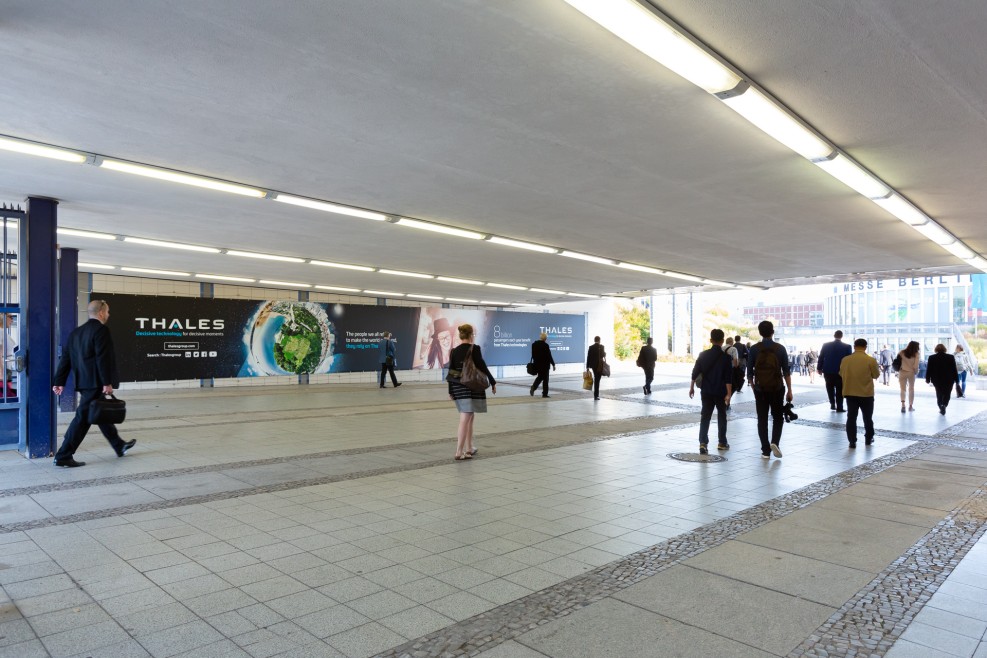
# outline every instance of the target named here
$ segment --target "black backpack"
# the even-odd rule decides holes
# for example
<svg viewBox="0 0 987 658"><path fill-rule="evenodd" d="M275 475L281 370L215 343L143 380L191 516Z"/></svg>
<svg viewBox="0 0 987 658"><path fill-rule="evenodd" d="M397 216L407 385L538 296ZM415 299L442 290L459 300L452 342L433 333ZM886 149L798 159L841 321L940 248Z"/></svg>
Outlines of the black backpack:
<svg viewBox="0 0 987 658"><path fill-rule="evenodd" d="M749 352L748 348L742 343L737 342L733 345L737 350L738 354L739 366L745 368Z"/></svg>
<svg viewBox="0 0 987 658"><path fill-rule="evenodd" d="M764 391L776 391L782 388L781 367L776 352L776 348L773 343L770 347L761 342L759 346L758 353L753 366L754 385Z"/></svg>

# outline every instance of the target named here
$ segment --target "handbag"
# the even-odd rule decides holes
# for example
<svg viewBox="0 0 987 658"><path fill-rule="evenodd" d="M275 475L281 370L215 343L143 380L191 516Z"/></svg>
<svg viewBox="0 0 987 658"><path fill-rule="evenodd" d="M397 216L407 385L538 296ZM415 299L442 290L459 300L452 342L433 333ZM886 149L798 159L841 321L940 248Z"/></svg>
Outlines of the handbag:
<svg viewBox="0 0 987 658"><path fill-rule="evenodd" d="M593 376L590 370L586 370L583 375L583 381L582 388L585 390L592 390L593 386Z"/></svg>
<svg viewBox="0 0 987 658"><path fill-rule="evenodd" d="M606 361L602 349L601 349L599 353L597 370L600 372L601 376L609 377L611 373L609 364Z"/></svg>
<svg viewBox="0 0 987 658"><path fill-rule="evenodd" d="M126 415L126 402L117 398L112 394L103 394L91 402L88 411L88 417L89 423L94 425L103 424L120 424L124 422Z"/></svg>
<svg viewBox="0 0 987 658"><path fill-rule="evenodd" d="M643 367L642 361L640 357L638 357L635 363L636 366L639 367Z"/></svg>
<svg viewBox="0 0 987 658"><path fill-rule="evenodd" d="M538 369L532 358L529 362L526 367L527 373L530 375L538 375Z"/></svg>
<svg viewBox="0 0 987 658"><path fill-rule="evenodd" d="M482 372L477 368L472 359L473 346L471 345L465 357L460 377L460 383L473 391L483 391L491 386L489 380L486 374Z"/></svg>
<svg viewBox="0 0 987 658"><path fill-rule="evenodd" d="M900 352L894 359L891 364L893 371L897 373L901 370L902 362L902 356Z"/></svg>

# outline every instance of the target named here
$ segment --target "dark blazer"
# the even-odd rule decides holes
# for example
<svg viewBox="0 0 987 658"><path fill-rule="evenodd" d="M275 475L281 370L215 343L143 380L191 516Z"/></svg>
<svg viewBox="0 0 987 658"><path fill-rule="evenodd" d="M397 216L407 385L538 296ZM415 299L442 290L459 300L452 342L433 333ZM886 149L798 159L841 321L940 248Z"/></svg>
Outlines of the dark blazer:
<svg viewBox="0 0 987 658"><path fill-rule="evenodd" d="M952 354L944 353L934 353L927 358L926 382L931 383L936 386L948 386L959 382L955 359Z"/></svg>
<svg viewBox="0 0 987 658"><path fill-rule="evenodd" d="M853 353L853 349L851 345L843 343L841 339L836 339L823 345L818 356L817 365L818 370L826 374L838 374L840 369L840 365L843 358Z"/></svg>
<svg viewBox="0 0 987 658"><path fill-rule="evenodd" d="M63 348L53 381L53 386L64 386L71 370L75 375L75 386L76 390L98 389L111 384L115 389L119 387L119 375L117 370L112 339L109 329L97 319L89 319L86 323L73 330Z"/></svg>
<svg viewBox="0 0 987 658"><path fill-rule="evenodd" d="M646 345L642 345L638 358L639 366L644 367L652 368L655 366L657 359L657 351L655 347Z"/></svg>
<svg viewBox="0 0 987 658"><path fill-rule="evenodd" d="M588 349L586 365L587 369L592 370L595 372L599 369L600 361L605 358L606 354L604 346L600 343L593 343Z"/></svg>
<svg viewBox="0 0 987 658"><path fill-rule="evenodd" d="M462 343L451 351L450 356L449 370L457 373L461 373L467 354L469 354L471 345L468 343ZM495 385L496 381L489 369L483 358L480 346L474 344L471 358L476 368L487 375L491 385ZM456 373L455 377L460 376Z"/></svg>
<svg viewBox="0 0 987 658"><path fill-rule="evenodd" d="M531 356L535 365L539 371L547 370L549 366L555 366L554 358L551 353L550 347L546 341L540 339L533 342L531 346Z"/></svg>

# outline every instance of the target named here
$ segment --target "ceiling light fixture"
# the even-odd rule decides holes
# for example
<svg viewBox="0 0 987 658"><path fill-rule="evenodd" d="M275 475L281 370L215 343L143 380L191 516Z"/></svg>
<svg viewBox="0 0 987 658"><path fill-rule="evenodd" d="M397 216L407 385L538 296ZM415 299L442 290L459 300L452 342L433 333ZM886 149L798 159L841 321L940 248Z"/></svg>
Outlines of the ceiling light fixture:
<svg viewBox="0 0 987 658"><path fill-rule="evenodd" d="M301 258L277 255L252 252L248 252L236 250L227 250L224 252L228 255L251 258L296 263L303 263L306 261Z"/></svg>
<svg viewBox="0 0 987 658"><path fill-rule="evenodd" d="M500 288L504 289L524 291L529 289L527 287L514 285L510 284L506 284L494 283L489 282L485 285L492 287Z"/></svg>
<svg viewBox="0 0 987 658"><path fill-rule="evenodd" d="M429 279L434 279L435 275L424 274L413 272L395 270L385 269L382 268L376 271L380 273L407 277Z"/></svg>
<svg viewBox="0 0 987 658"><path fill-rule="evenodd" d="M260 280L259 283L267 285L276 286L291 287L310 288L313 286L310 284L295 282L291 282L268 280Z"/></svg>
<svg viewBox="0 0 987 658"><path fill-rule="evenodd" d="M144 245L201 252L210 253L220 253L220 249L209 247L163 241L126 236L122 241Z"/></svg>
<svg viewBox="0 0 987 658"><path fill-rule="evenodd" d="M0 150L4 150L14 152L81 164L86 162L90 158L87 154L65 149L45 145L21 139L0 136Z"/></svg>
<svg viewBox="0 0 987 658"><path fill-rule="evenodd" d="M256 198L263 198L267 193L262 190L242 185L166 169L110 159L103 159L98 163L100 168L182 184Z"/></svg>
<svg viewBox="0 0 987 658"><path fill-rule="evenodd" d="M315 285L314 287L317 289L344 292L358 293L362 291L360 289L345 287L322 285Z"/></svg>
<svg viewBox="0 0 987 658"><path fill-rule="evenodd" d="M276 193L273 197L273 200L292 205L343 215L378 221L386 221L387 216L383 214L317 200L280 193Z"/></svg>
<svg viewBox="0 0 987 658"><path fill-rule="evenodd" d="M404 297L405 295L401 293L387 291L367 290L363 290L363 293L375 295L383 297Z"/></svg>
<svg viewBox="0 0 987 658"><path fill-rule="evenodd" d="M810 160L826 158L836 150L803 125L774 101L770 99L757 89L747 88L743 93L721 99L725 104L752 124L777 141L803 157Z"/></svg>
<svg viewBox="0 0 987 658"><path fill-rule="evenodd" d="M665 271L664 276L671 278L678 279L692 282L703 283L707 281L702 277L681 273L669 271Z"/></svg>
<svg viewBox="0 0 987 658"><path fill-rule="evenodd" d="M557 290L536 288L532 287L529 291L535 292L553 295L565 296L567 294L563 291L559 291Z"/></svg>
<svg viewBox="0 0 987 658"><path fill-rule="evenodd" d="M112 234L58 227L56 232L61 235L67 235L77 237L106 240L115 240L118 238Z"/></svg>
<svg viewBox="0 0 987 658"><path fill-rule="evenodd" d="M476 280L442 276L437 276L436 278L442 281L462 284L471 285L482 285L485 283Z"/></svg>
<svg viewBox="0 0 987 658"><path fill-rule="evenodd" d="M930 221L925 224L911 226L914 229L930 240L941 246L945 246L955 241L957 239L935 222Z"/></svg>
<svg viewBox="0 0 987 658"><path fill-rule="evenodd" d="M930 221L929 217L899 195L892 193L891 195L883 198L872 199L873 202L898 219L903 222L910 225L920 225Z"/></svg>
<svg viewBox="0 0 987 658"><path fill-rule="evenodd" d="M195 274L195 278L210 280L251 283L256 282L256 280L249 278L222 275L200 274Z"/></svg>
<svg viewBox="0 0 987 658"><path fill-rule="evenodd" d="M588 294L569 292L565 293L568 296L583 298L599 299L601 297L598 295Z"/></svg>
<svg viewBox="0 0 987 658"><path fill-rule="evenodd" d="M944 249L948 251L957 257L964 260L968 260L976 256L975 252L968 247L961 241L958 240L946 245L942 245Z"/></svg>
<svg viewBox="0 0 987 658"><path fill-rule="evenodd" d="M666 274L665 270L644 266L623 262L617 263L617 267L660 276Z"/></svg>
<svg viewBox="0 0 987 658"><path fill-rule="evenodd" d="M461 303L476 304L480 301L473 299L457 298L453 297L447 297L446 300L448 302L457 302Z"/></svg>
<svg viewBox="0 0 987 658"><path fill-rule="evenodd" d="M174 271L131 267L121 267L120 269L123 271L141 273L153 274L169 276L187 277L192 275L190 273Z"/></svg>
<svg viewBox="0 0 987 658"><path fill-rule="evenodd" d="M669 21L644 8L641 4L632 0L566 0L566 2L614 34L670 70L710 93L731 89L740 82L740 77L693 41Z"/></svg>
<svg viewBox="0 0 987 658"><path fill-rule="evenodd" d="M458 228L445 226L413 219L401 217L394 223L397 225L445 234L470 239L479 240L484 238L485 234Z"/></svg>
<svg viewBox="0 0 987 658"><path fill-rule="evenodd" d="M613 265L614 261L612 259L608 259L583 253L565 250L561 250L558 255L570 258L587 261L600 264L609 265Z"/></svg>
<svg viewBox="0 0 987 658"><path fill-rule="evenodd" d="M509 306L510 304L509 302L482 300L478 303L486 305L505 306Z"/></svg>
<svg viewBox="0 0 987 658"><path fill-rule="evenodd" d="M891 190L882 182L878 180L869 172L839 152L834 158L814 161L814 163L827 173L869 199L875 199L887 196Z"/></svg>
<svg viewBox="0 0 987 658"><path fill-rule="evenodd" d="M371 272L375 271L375 268L366 266L339 263L316 260L312 260L308 262L313 265L358 271Z"/></svg>
<svg viewBox="0 0 987 658"><path fill-rule="evenodd" d="M980 256L976 256L973 258L968 260L968 263L973 267L978 268L987 273L987 259Z"/></svg>
<svg viewBox="0 0 987 658"><path fill-rule="evenodd" d="M79 268L90 269L97 269L112 270L117 269L116 266L102 264L78 262L77 265Z"/></svg>
<svg viewBox="0 0 987 658"><path fill-rule="evenodd" d="M558 249L542 245L495 236L491 236L488 241L495 244L523 249L537 252L554 254L558 252Z"/></svg>
<svg viewBox="0 0 987 658"><path fill-rule="evenodd" d="M440 296L419 294L407 294L406 297L413 298L422 299L440 301L444 299L444 298Z"/></svg>

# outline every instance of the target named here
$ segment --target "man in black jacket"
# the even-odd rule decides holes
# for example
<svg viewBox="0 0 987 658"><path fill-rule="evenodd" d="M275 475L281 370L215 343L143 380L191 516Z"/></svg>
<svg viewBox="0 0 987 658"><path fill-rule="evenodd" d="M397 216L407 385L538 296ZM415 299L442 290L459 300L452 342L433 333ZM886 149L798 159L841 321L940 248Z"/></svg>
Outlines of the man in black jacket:
<svg viewBox="0 0 987 658"><path fill-rule="evenodd" d="M653 339L648 336L646 345L641 348L637 361L637 365L643 369L645 375L644 394L651 394L651 385L653 381L657 356L657 351L653 344Z"/></svg>
<svg viewBox="0 0 987 658"><path fill-rule="evenodd" d="M547 334L542 332L538 340L533 342L531 346L531 356L537 372L536 378L530 389L530 395L533 396L539 385L542 384L542 397L546 398L550 397L548 393L549 373L549 365L554 370L555 364L550 347L547 342Z"/></svg>
<svg viewBox="0 0 987 658"><path fill-rule="evenodd" d="M72 331L62 350L62 354L54 376L53 389L56 395L61 395L71 369L75 374L75 386L80 395L79 406L54 460L55 466L66 467L84 466L85 462L75 461L74 456L91 426L88 417L90 403L103 394L112 394L115 387L119 387L119 379L110 331L105 325L110 316L108 303L100 300L92 300L87 307L89 321ZM98 424L100 429L120 458L136 444L136 440L122 441L114 424Z"/></svg>
<svg viewBox="0 0 987 658"><path fill-rule="evenodd" d="M733 358L723 351L724 333L721 329L713 329L710 336L712 347L699 354L693 368L689 392L689 397L694 398L696 379L701 377L700 387L702 406L699 432L700 454L708 454L708 432L712 417L713 410L717 410L718 436L718 450L726 450L730 447L727 440L727 426L726 403L732 393Z"/></svg>

